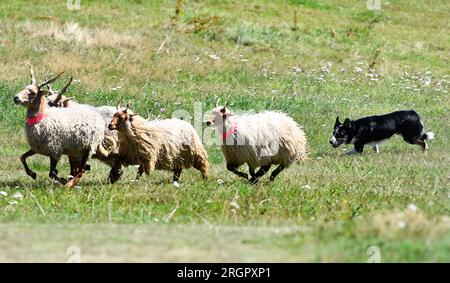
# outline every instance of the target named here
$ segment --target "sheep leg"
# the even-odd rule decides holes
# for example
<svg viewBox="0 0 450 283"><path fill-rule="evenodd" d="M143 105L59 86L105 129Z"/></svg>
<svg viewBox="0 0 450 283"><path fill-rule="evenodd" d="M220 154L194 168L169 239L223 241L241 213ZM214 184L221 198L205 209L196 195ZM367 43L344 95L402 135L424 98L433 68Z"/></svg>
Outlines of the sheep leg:
<svg viewBox="0 0 450 283"><path fill-rule="evenodd" d="M244 179L248 179L248 174L246 173L241 172L237 170L238 165L237 167L235 164L228 163L230 164L227 164L227 170L231 171L232 172L238 176L244 178Z"/></svg>
<svg viewBox="0 0 450 283"><path fill-rule="evenodd" d="M76 176L72 179L66 184L66 187L71 188L76 185L76 184L83 175L85 171L86 164L89 158L89 151L85 151L81 159L80 165L77 172Z"/></svg>
<svg viewBox="0 0 450 283"><path fill-rule="evenodd" d="M117 159L113 161L112 167L109 174L108 180L113 184L118 181L123 173L122 167L123 165L121 160L119 159Z"/></svg>
<svg viewBox="0 0 450 283"><path fill-rule="evenodd" d="M178 182L179 179L182 171L182 169L175 169L174 171L173 182Z"/></svg>
<svg viewBox="0 0 450 283"><path fill-rule="evenodd" d="M285 166L281 165L279 165L272 173L270 177L270 181L274 181L275 177L283 170L285 169Z"/></svg>
<svg viewBox="0 0 450 283"><path fill-rule="evenodd" d="M256 184L259 180L260 176L261 177L268 172L271 166L272 165L268 165L264 166L260 166L262 167L255 173L257 174L253 174L251 179L249 180L254 184Z"/></svg>
<svg viewBox="0 0 450 283"><path fill-rule="evenodd" d="M64 184L68 183L66 182L68 181L63 178L59 178L58 175L58 171L56 168L58 161L58 159L53 159L55 158L50 157L50 169L49 176L50 178L55 180L64 185Z"/></svg>
<svg viewBox="0 0 450 283"><path fill-rule="evenodd" d="M70 176L75 176L78 169L78 159L77 161L76 157L69 156L68 159L69 157L70 171Z"/></svg>
<svg viewBox="0 0 450 283"><path fill-rule="evenodd" d="M144 172L144 168L141 164L138 169L137 175L136 176L135 181L138 181L141 176L142 176Z"/></svg>
<svg viewBox="0 0 450 283"><path fill-rule="evenodd" d="M202 176L203 179L207 179L208 175L208 164L206 160L199 158L197 158L201 161L195 162L194 161L193 167L201 172Z"/></svg>
<svg viewBox="0 0 450 283"><path fill-rule="evenodd" d="M23 165L25 169L27 175L28 175L35 180L37 176L36 173L31 170L28 166L26 160L27 158L36 154L33 150L30 149L30 150L23 154L20 158Z"/></svg>

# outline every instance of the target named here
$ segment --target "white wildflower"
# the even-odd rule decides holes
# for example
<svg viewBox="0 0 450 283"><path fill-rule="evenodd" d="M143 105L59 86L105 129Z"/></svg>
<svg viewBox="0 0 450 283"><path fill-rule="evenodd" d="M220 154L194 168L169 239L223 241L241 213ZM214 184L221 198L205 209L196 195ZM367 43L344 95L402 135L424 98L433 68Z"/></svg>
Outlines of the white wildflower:
<svg viewBox="0 0 450 283"><path fill-rule="evenodd" d="M414 212L418 211L417 210L417 206L414 204L409 204L408 207L408 209Z"/></svg>
<svg viewBox="0 0 450 283"><path fill-rule="evenodd" d="M11 196L16 199L22 200L24 196L23 195L22 193L18 192L15 193Z"/></svg>
<svg viewBox="0 0 450 283"><path fill-rule="evenodd" d="M363 69L359 67L355 67L354 70L355 73L362 73L363 71Z"/></svg>
<svg viewBox="0 0 450 283"><path fill-rule="evenodd" d="M214 54L209 54L208 57L214 60L218 60L219 58L220 57Z"/></svg>

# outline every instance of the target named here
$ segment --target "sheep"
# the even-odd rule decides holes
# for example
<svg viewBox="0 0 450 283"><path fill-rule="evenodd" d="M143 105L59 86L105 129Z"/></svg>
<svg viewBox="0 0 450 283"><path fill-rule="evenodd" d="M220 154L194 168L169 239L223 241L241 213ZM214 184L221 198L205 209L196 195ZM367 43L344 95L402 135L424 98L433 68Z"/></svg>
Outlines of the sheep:
<svg viewBox="0 0 450 283"><path fill-rule="evenodd" d="M292 118L285 114L280 112L269 111L253 114L233 115L229 109L225 106L216 106L206 123L207 126L214 126L217 134L221 137L221 148L227 163L227 169L237 175L248 180L248 174L237 170L240 165L247 163L251 177L250 182L256 184L261 176L267 173L272 165L279 165L271 174L270 181L273 181L280 172L291 165L295 161L301 161L306 159L307 153L306 136L299 126ZM255 173L255 169L259 167L261 168Z"/></svg>
<svg viewBox="0 0 450 283"><path fill-rule="evenodd" d="M117 130L119 134L119 157L116 165L140 165L136 180L145 172L148 176L155 169L173 171L173 184L178 187L178 182L182 169L193 167L201 172L203 179L207 178L209 165L207 159L207 153L195 129L187 122L177 119L173 119L149 121L128 109L128 105L124 110L119 107L117 112L113 117L108 127L111 130Z"/></svg>
<svg viewBox="0 0 450 283"><path fill-rule="evenodd" d="M113 168L114 161L117 156L118 150L118 137L116 131L110 131L107 126L115 113L116 113L116 108L111 106L99 106L92 109L98 112L103 118L105 122L105 139L103 143L103 146L108 149L108 155L106 156L100 151L94 154L91 158L97 159ZM74 101L74 97L67 97L63 95L67 90L72 81L73 77L71 77L68 83L59 91L53 91L51 84L46 85L50 94L47 98L49 107L75 107L82 105L92 107L88 105L78 103ZM116 168L115 170L110 172L108 179L110 180L118 180L123 173L122 168ZM80 161L69 157L70 169L70 174L72 177ZM89 170L90 166L88 164L85 170Z"/></svg>
<svg viewBox="0 0 450 283"><path fill-rule="evenodd" d="M28 175L35 179L36 175L28 166L26 162L26 158L37 153L50 157L50 170L49 177L56 180L70 188L74 186L85 172L85 166L87 161L96 151L100 151L107 155L108 153L102 145L104 139L105 123L101 115L97 112L88 107L62 108L48 107L48 102L45 96L48 92L41 89L46 85L55 81L62 73L49 80L39 84L36 81L34 74L33 68L29 63L31 79L31 84L15 95L13 100L16 105L27 107L25 131L27 141L31 149L21 156L21 160ZM80 158L80 162L75 177L68 182L64 179L58 177L58 173L56 167L59 160L62 155L66 155L70 157Z"/></svg>

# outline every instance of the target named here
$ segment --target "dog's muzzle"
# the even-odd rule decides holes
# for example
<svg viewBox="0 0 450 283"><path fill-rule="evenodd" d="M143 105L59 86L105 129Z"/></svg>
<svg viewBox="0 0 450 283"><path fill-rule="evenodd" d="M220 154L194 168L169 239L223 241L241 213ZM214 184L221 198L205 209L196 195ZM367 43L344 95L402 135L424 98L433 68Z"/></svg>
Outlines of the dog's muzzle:
<svg viewBox="0 0 450 283"><path fill-rule="evenodd" d="M332 146L334 148L338 147L340 145L337 141L337 139L333 136L329 141L329 142Z"/></svg>

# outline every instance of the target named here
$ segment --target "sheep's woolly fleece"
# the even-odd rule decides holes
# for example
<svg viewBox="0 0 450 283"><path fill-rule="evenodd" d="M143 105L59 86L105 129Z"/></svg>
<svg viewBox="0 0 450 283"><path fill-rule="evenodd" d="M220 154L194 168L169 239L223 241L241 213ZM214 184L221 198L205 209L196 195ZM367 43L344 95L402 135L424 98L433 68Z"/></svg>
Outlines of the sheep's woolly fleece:
<svg viewBox="0 0 450 283"><path fill-rule="evenodd" d="M306 135L300 127L292 118L285 114L278 112L269 111L255 114L230 115L225 118L226 130L235 127L235 133L231 135L227 135L225 142L221 147L224 155L228 163L239 165L246 163L252 168L268 165L274 165L278 164L286 167L296 161L301 161L307 158L307 144ZM220 109L224 107L218 107L214 110L216 131L222 136L222 122L217 123L218 119L222 119L220 115Z"/></svg>
<svg viewBox="0 0 450 283"><path fill-rule="evenodd" d="M154 169L172 171L178 169L193 167L201 171L205 177L207 173L208 164L206 151L203 146L199 137L194 128L187 122L177 119L159 120L149 121L137 115L133 117L131 122L127 119L125 127L118 127L119 132L120 150L119 156L129 165L136 164L143 165L144 172L148 174ZM133 114L129 109L129 114Z"/></svg>
<svg viewBox="0 0 450 283"><path fill-rule="evenodd" d="M41 122L31 126L27 125L25 127L26 138L32 150L36 152L53 158L58 160L61 155L76 156L81 156L84 152L88 151L90 156L96 152L104 139L105 121L97 111L92 111L92 107L82 106L74 108L61 108L47 107L44 111L45 117Z"/></svg>

